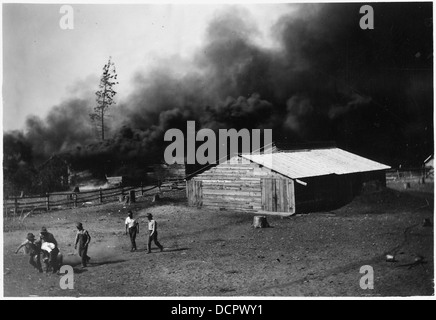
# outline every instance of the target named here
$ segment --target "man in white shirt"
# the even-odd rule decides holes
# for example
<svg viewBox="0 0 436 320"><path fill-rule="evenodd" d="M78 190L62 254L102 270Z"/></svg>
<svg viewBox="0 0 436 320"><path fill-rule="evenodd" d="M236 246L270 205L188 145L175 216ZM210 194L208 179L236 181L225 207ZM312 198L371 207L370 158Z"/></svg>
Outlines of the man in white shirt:
<svg viewBox="0 0 436 320"><path fill-rule="evenodd" d="M127 231L129 232L131 243L131 252L135 251L137 250L136 245L136 234L139 233L139 223L134 219L133 218L133 214L131 210L128 211L128 216L125 221L126 229L126 234L127 236Z"/></svg>
<svg viewBox="0 0 436 320"><path fill-rule="evenodd" d="M153 240L157 247L159 247L159 248L161 252L163 251L163 247L159 242L157 238L157 225L156 221L152 219L153 217L151 213L147 213L147 217L149 221L148 225L149 233L147 245L148 249L147 253L151 253L151 241Z"/></svg>

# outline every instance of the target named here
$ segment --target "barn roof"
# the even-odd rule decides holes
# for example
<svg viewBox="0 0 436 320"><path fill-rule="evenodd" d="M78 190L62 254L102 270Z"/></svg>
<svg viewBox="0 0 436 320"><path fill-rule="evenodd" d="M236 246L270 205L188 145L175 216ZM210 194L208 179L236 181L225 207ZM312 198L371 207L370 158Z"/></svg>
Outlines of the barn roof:
<svg viewBox="0 0 436 320"><path fill-rule="evenodd" d="M338 148L328 148L326 149L319 149L303 150L288 152L281 152L269 154L242 154L241 157L247 159L264 166L281 174L294 179L335 174L346 174L382 170L389 169L389 166L373 161Z"/></svg>

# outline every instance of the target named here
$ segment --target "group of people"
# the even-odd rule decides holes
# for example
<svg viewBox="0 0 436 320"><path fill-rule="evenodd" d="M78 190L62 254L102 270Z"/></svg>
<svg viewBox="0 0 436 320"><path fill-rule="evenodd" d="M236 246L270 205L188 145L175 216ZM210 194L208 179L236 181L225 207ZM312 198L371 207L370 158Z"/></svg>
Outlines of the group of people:
<svg viewBox="0 0 436 320"><path fill-rule="evenodd" d="M125 221L126 235L129 234L131 243L131 252L137 251L136 240L136 236L139 232L139 222L133 218L133 213L130 209L128 212L128 216ZM162 253L163 247L158 240L157 224L153 217L151 213L147 213L148 223L148 230L147 253L151 253L151 242L153 241L158 248L159 248Z"/></svg>
<svg viewBox="0 0 436 320"><path fill-rule="evenodd" d="M37 240L33 233L28 233L25 241L16 249L15 253L18 253L19 250L24 247L26 252L29 254L29 263L34 267L40 272L43 272L41 261L41 257L46 267L46 273L51 269L53 273L57 273L59 268L62 263L62 256L59 250L57 242L53 234L49 233L46 227L42 227L40 233L40 238Z"/></svg>
<svg viewBox="0 0 436 320"><path fill-rule="evenodd" d="M62 265L63 261L63 256L60 251L56 240L52 233L48 232L47 227L41 227L40 236L38 240L33 233L28 233L25 241L19 245L15 252L16 254L23 247L25 248L25 252L29 254L29 263L41 273L45 271L47 274L51 269L52 273L57 273ZM87 255L88 247L91 238L88 231L84 229L82 223L78 222L76 226L78 230L75 241L75 249L77 249L82 262L82 266L85 267L91 258ZM45 266L45 270L42 269L41 258Z"/></svg>
<svg viewBox="0 0 436 320"><path fill-rule="evenodd" d="M40 233L38 240L33 233L28 233L25 241L19 245L15 252L16 254L21 248L25 247L25 252L29 254L29 263L40 272L44 272L41 262L41 257L45 267L45 273L50 271L57 273L63 262L63 257L58 247L58 243L52 233L49 233L46 227L42 227ZM75 240L74 247L81 259L82 267L86 267L91 258L88 255L88 248L91 238L89 232L85 230L81 222L76 223L77 232ZM125 221L126 235L129 234L131 243L131 252L137 251L136 241L136 237L139 232L139 224L138 220L133 218L133 212L129 209L128 216ZM153 241L158 248L163 252L163 247L158 240L157 225L151 213L147 213L148 223L148 230L147 253L151 253L151 242Z"/></svg>

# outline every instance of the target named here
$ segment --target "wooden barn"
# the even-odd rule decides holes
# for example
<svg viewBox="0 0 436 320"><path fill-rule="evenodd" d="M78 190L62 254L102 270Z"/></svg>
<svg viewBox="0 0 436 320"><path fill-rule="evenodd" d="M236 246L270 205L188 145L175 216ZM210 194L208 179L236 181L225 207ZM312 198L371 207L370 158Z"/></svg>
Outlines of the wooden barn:
<svg viewBox="0 0 436 320"><path fill-rule="evenodd" d="M282 212L288 214L308 212L338 207L350 201L360 190L363 183L370 181L378 181L384 186L386 185L385 170L390 167L337 148L299 150L284 152L277 152L270 154L242 154L199 174L188 178L186 191L189 205L200 207L205 207L261 213L272 212Z"/></svg>

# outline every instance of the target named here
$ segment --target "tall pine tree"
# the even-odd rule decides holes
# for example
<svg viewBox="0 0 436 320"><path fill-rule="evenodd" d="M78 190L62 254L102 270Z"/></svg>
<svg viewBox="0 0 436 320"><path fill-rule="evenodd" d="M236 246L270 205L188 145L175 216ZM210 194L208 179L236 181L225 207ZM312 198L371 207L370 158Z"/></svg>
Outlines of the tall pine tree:
<svg viewBox="0 0 436 320"><path fill-rule="evenodd" d="M95 108L94 107L94 112L90 114L91 121L96 125L96 127L101 129L101 139L104 140L106 127L105 120L108 110L111 105L115 104L114 97L117 92L113 89L114 85L118 84L117 80L117 76L114 64L109 57L108 63L104 65L103 69L103 73L100 80L99 89L96 93L96 100L97 104Z"/></svg>

